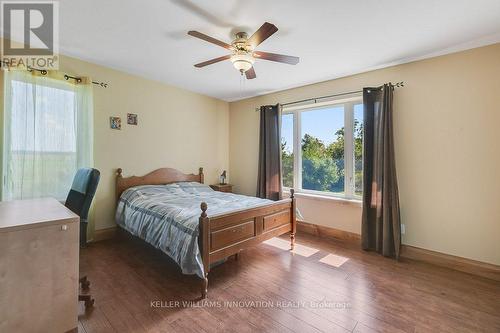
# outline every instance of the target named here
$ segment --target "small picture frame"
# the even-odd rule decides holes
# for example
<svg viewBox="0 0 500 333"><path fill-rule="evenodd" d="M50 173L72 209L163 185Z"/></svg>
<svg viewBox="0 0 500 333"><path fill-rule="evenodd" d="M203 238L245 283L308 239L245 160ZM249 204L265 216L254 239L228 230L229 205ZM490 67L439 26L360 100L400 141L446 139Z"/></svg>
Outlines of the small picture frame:
<svg viewBox="0 0 500 333"><path fill-rule="evenodd" d="M138 116L137 114L127 113L127 124L132 125L137 125L138 123Z"/></svg>
<svg viewBox="0 0 500 333"><path fill-rule="evenodd" d="M121 119L122 118L118 117L111 116L110 119L110 128L113 129L117 130L121 130Z"/></svg>

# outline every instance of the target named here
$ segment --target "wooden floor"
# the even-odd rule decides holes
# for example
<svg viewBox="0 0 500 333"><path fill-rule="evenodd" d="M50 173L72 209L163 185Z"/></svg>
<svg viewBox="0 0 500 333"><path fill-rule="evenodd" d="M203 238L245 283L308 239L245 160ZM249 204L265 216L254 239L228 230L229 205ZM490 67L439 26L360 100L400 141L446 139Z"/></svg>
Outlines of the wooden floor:
<svg viewBox="0 0 500 333"><path fill-rule="evenodd" d="M124 238L93 244L81 252L81 271L88 275L96 301L94 309L85 313L82 307L79 319L79 332L349 332L500 332L500 283L487 279L407 260L399 262L361 251L352 243L317 238L299 234L297 253L287 251L287 238L274 239L272 245L263 244L241 253L238 260L231 258L211 271L209 277L209 298L203 302L198 302L200 280L194 277L182 275L177 267L165 256L136 239Z"/></svg>

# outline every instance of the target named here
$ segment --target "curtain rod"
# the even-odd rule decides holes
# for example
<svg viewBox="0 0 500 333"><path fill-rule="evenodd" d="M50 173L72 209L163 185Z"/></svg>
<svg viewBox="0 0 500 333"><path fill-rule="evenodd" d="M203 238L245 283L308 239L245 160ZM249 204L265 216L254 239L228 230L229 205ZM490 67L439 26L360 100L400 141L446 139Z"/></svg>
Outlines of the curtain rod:
<svg viewBox="0 0 500 333"><path fill-rule="evenodd" d="M64 79L67 80L72 79L76 81L78 83L79 83L83 80L79 77L77 77L66 74L64 74ZM28 71L32 71L34 70L39 72L43 75L45 75L47 74L47 70L38 69L36 68L28 67ZM96 81L92 81L93 84L98 85L104 88L106 88L108 87L108 83L100 82Z"/></svg>
<svg viewBox="0 0 500 333"><path fill-rule="evenodd" d="M281 104L283 106L298 104L305 102L312 101L316 104L318 100L335 97L354 94L363 92L363 90L356 90L358 91L354 91L341 93L329 95L319 97L300 100ZM390 83L389 84L396 88L404 87L404 81L402 81L394 84ZM260 108L256 108L255 111L260 111Z"/></svg>

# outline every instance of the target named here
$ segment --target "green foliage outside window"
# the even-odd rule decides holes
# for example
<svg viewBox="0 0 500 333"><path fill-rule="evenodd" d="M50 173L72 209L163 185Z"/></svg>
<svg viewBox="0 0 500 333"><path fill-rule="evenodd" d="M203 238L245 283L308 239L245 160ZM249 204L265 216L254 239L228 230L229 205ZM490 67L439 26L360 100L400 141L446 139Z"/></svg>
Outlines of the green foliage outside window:
<svg viewBox="0 0 500 333"><path fill-rule="evenodd" d="M336 140L327 145L321 140L309 134L304 135L301 142L302 156L302 188L311 190L326 191L337 193L344 193L345 174L344 159L345 131L343 127L335 132ZM362 163L363 141L363 126L359 121L355 120L354 127L354 167L355 195L361 195L362 191ZM282 162L283 184L286 187L294 187L293 182L293 153L286 150L287 143L282 138Z"/></svg>
<svg viewBox="0 0 500 333"><path fill-rule="evenodd" d="M293 186L293 158L294 160L293 152L287 152L286 149L286 144L287 144L283 138L282 139L281 147L282 155L282 168L283 186L291 188L295 186Z"/></svg>

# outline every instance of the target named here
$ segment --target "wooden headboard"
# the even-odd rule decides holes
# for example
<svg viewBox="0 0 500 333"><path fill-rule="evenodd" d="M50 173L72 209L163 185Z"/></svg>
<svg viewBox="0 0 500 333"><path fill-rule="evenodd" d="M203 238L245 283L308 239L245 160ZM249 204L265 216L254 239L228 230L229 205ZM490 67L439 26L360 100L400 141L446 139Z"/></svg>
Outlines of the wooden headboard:
<svg viewBox="0 0 500 333"><path fill-rule="evenodd" d="M171 168L161 168L153 171L143 176L133 176L124 178L122 175L122 169L118 167L116 175L116 197L119 198L123 191L131 187L142 185L162 185L177 182L188 182L190 181L203 183L204 179L203 168L200 166L198 175L192 174L185 174L178 170Z"/></svg>

